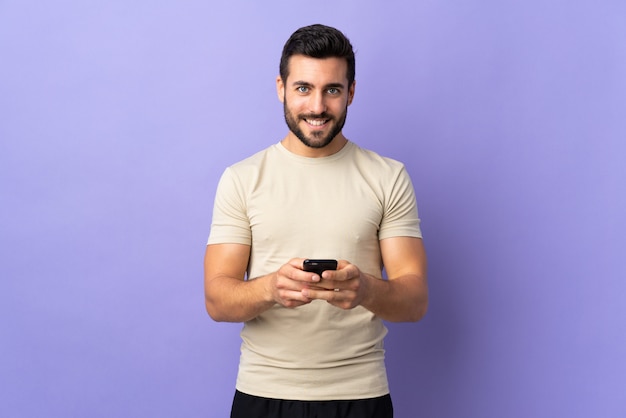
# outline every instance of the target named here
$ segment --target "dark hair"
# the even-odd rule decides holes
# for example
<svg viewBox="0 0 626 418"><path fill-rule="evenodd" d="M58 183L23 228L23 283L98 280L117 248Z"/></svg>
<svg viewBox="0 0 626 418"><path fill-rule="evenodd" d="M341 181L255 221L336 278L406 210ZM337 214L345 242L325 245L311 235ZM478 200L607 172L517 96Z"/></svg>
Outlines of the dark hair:
<svg viewBox="0 0 626 418"><path fill-rule="evenodd" d="M284 46L280 62L280 76L285 82L289 74L288 66L290 57L294 55L303 55L319 59L332 57L343 58L347 60L347 73L348 85L351 86L355 78L355 58L353 48L348 38L341 32L335 28L319 24L315 24L309 26L303 27L295 31L288 40Z"/></svg>

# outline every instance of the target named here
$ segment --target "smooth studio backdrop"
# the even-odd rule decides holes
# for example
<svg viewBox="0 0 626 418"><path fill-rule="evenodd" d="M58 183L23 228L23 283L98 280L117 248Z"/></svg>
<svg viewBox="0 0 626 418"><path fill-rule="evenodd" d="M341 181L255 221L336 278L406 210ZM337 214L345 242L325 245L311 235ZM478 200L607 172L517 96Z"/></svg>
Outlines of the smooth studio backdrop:
<svg viewBox="0 0 626 418"><path fill-rule="evenodd" d="M290 34L300 26L319 22L339 27L352 40L357 52L357 94L348 114L345 134L360 145L405 162L415 184L430 265L431 306L426 318L418 324L389 324L387 363L398 418L626 417L626 224L626 3L620 1L470 1L153 1L1 0L0 13L0 416L10 417L224 417L228 414L236 376L240 324L216 324L204 313L202 261L218 177L228 165L280 140L286 132L275 84L281 48Z"/></svg>

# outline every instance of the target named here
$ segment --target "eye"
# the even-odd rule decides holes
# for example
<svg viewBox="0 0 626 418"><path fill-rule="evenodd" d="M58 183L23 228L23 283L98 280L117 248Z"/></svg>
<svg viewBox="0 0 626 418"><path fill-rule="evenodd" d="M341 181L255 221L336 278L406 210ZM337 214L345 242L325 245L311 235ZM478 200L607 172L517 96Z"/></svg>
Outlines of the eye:
<svg viewBox="0 0 626 418"><path fill-rule="evenodd" d="M340 94L340 90L337 88L329 88L327 91L328 93L332 95L336 95Z"/></svg>
<svg viewBox="0 0 626 418"><path fill-rule="evenodd" d="M296 90L297 92L302 93L307 93L309 90L309 88L305 86L298 86Z"/></svg>

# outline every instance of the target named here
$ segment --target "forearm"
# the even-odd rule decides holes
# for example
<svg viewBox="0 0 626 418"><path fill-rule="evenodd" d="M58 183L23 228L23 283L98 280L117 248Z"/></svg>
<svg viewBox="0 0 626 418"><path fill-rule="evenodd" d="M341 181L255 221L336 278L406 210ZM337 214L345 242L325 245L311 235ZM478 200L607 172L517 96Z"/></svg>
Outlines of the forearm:
<svg viewBox="0 0 626 418"><path fill-rule="evenodd" d="M382 280L370 275L365 275L367 282L367 291L361 305L383 319L392 322L414 322L418 321L425 315L428 305L428 290L425 278L412 274L402 276L389 280Z"/></svg>
<svg viewBox="0 0 626 418"><path fill-rule="evenodd" d="M263 277L246 281L236 278L225 276L216 276L207 281L205 287L205 300L207 312L215 321L226 322L244 322L254 318L272 307L275 303L268 295L265 284L267 278Z"/></svg>

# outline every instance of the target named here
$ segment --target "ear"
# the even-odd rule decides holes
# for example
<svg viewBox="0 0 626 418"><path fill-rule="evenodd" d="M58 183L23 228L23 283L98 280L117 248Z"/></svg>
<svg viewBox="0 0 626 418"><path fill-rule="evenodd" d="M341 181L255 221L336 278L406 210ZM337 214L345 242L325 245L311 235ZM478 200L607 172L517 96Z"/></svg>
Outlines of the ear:
<svg viewBox="0 0 626 418"><path fill-rule="evenodd" d="M281 76L279 74L276 79L276 84L278 99L279 97L280 102L284 102L285 85L284 84Z"/></svg>
<svg viewBox="0 0 626 418"><path fill-rule="evenodd" d="M348 94L348 104L349 106L352 102L354 97L355 91L356 81L355 79L349 89Z"/></svg>

